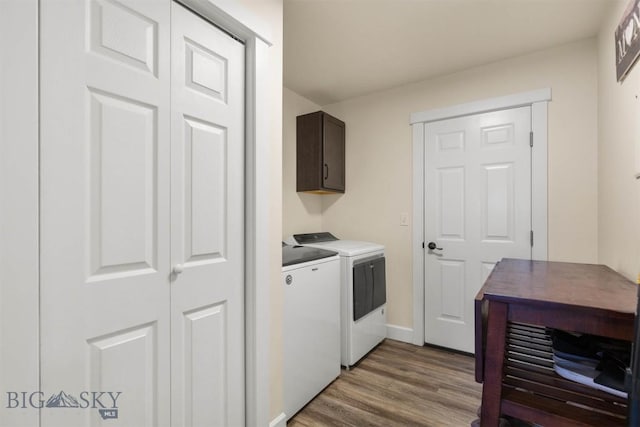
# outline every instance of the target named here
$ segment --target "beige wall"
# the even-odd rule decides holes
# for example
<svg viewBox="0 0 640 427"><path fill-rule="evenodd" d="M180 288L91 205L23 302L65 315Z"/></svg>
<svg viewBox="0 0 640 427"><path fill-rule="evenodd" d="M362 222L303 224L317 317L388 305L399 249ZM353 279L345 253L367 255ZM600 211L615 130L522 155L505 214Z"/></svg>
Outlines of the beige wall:
<svg viewBox="0 0 640 427"><path fill-rule="evenodd" d="M283 238L296 233L322 231L322 206L323 196L319 195L296 192L296 116L320 110L320 106L284 87L283 94L283 151L282 155L283 195L283 211L282 226Z"/></svg>
<svg viewBox="0 0 640 427"><path fill-rule="evenodd" d="M323 197L322 227L342 238L369 240L382 243L386 246L388 291L388 323L412 328L411 227L400 226L400 213L412 213L411 131L409 117L411 113L499 96L551 87L553 99L549 106L549 256L552 260L597 262L597 47L595 38L475 68L462 72L326 106L325 110L346 122L347 142L346 194ZM285 139L285 148L292 142Z"/></svg>
<svg viewBox="0 0 640 427"><path fill-rule="evenodd" d="M633 280L640 270L640 182L632 177L640 167L640 64L621 85L615 79L613 32L628 2L617 0L618 6L606 21L597 40L587 40L410 85L322 107L347 123L347 192L342 196L308 196L295 194L295 116L320 107L284 88L283 171L283 236L300 231L329 230L341 237L377 241L386 244L388 257L389 303L389 323L412 328L411 227L399 226L400 212L411 213L411 132L408 123L410 113L477 100L547 87L552 87L553 99L549 106L549 257L553 260L605 263ZM273 374L274 390L281 392L280 380ZM275 415L279 406L272 402Z"/></svg>
<svg viewBox="0 0 640 427"><path fill-rule="evenodd" d="M629 1L617 1L618 5L605 23L599 37L598 44L599 60L598 64L599 136L599 221L598 225L599 245L599 262L606 264L634 280L640 271L640 181L636 181L633 175L640 171L640 102L638 98L640 90L640 66L636 65L622 84L616 82L615 66L614 31Z"/></svg>

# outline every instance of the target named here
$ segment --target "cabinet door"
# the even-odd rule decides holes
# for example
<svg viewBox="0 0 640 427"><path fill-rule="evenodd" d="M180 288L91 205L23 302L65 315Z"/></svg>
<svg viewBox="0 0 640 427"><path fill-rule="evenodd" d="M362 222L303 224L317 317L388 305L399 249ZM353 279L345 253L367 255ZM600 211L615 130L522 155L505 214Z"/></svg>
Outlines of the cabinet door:
<svg viewBox="0 0 640 427"><path fill-rule="evenodd" d="M325 113L323 125L323 179L322 184L324 188L343 192L345 188L345 128L344 123L338 120Z"/></svg>

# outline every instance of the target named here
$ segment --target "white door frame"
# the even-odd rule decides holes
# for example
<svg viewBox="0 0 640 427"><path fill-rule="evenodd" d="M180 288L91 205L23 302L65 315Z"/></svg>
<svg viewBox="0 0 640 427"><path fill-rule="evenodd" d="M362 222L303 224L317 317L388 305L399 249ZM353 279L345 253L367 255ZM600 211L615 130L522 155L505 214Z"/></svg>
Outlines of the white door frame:
<svg viewBox="0 0 640 427"><path fill-rule="evenodd" d="M426 123L470 115L526 106L531 106L532 116L532 129L534 137L534 147L532 153L532 229L534 233L534 245L532 251L532 258L538 260L547 260L548 237L547 232L547 105L551 98L551 88L482 100L443 108L424 111L411 114L410 123L412 127L413 143L412 159L413 165L413 182L412 187L413 205L412 209L413 223L412 238L413 272L413 344L422 346L425 342L425 305L424 298L425 294L424 235L424 142L424 127Z"/></svg>
<svg viewBox="0 0 640 427"><path fill-rule="evenodd" d="M39 157L39 45L39 0L10 0L0 2L0 84L2 96L0 103L0 230L0 324L0 337L3 341L0 354L0 379L20 385L21 391L39 391L39 187L38 183ZM246 84L245 237L246 288L245 292L246 426L268 426L270 421L269 376L269 300L270 278L268 233L269 203L269 141L270 105L268 97L268 70L270 39L268 25L236 2L227 0L179 0L185 5L243 41L246 47ZM0 404L0 420L16 426L38 426L38 411L30 409L9 409ZM21 369L13 373L7 363L11 360L21 360ZM30 375L23 380L14 378L25 371ZM19 247L11 246L17 241L21 243Z"/></svg>

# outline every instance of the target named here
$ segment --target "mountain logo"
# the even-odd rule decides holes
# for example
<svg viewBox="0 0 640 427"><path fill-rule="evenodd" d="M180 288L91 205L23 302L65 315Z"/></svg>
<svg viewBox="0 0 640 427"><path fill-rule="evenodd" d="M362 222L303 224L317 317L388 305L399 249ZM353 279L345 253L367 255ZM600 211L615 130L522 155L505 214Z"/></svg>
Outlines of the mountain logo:
<svg viewBox="0 0 640 427"><path fill-rule="evenodd" d="M57 394L53 394L47 401L45 406L48 408L76 408L80 407L80 405L76 398L71 395L66 394L64 391L61 391Z"/></svg>

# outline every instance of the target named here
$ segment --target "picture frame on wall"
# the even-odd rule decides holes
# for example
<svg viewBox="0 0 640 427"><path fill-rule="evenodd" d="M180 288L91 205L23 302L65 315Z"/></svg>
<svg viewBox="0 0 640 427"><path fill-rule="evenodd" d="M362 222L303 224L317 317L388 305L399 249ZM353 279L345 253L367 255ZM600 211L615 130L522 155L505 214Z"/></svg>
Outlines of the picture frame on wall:
<svg viewBox="0 0 640 427"><path fill-rule="evenodd" d="M632 69L640 54L640 0L631 0L621 19L619 24L615 31L616 71L617 81L622 82Z"/></svg>

